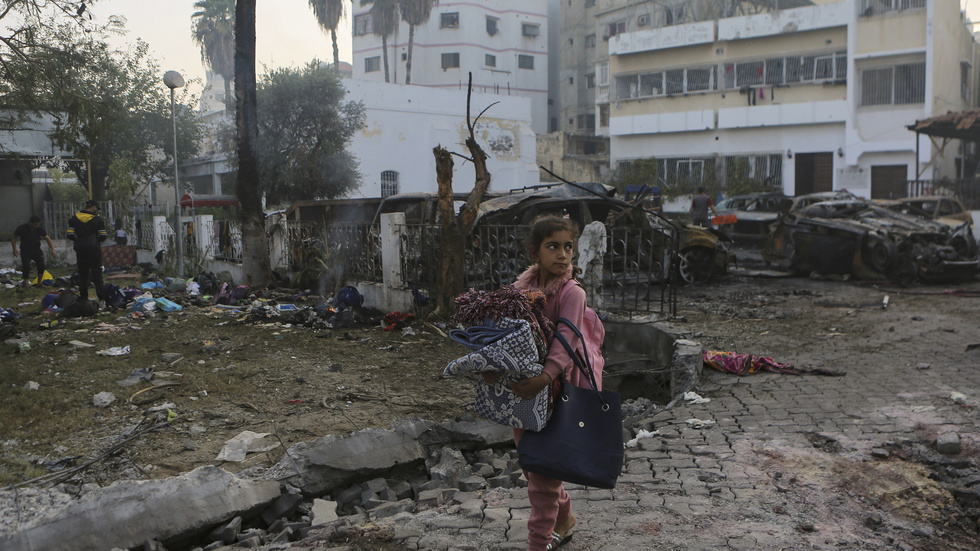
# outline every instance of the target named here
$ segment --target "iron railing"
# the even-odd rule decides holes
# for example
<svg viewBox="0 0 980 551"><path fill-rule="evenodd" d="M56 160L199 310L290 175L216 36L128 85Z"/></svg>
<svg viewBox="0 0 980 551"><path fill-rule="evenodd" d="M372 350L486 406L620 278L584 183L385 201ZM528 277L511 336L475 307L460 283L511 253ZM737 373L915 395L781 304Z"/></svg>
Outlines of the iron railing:
<svg viewBox="0 0 980 551"><path fill-rule="evenodd" d="M907 197L937 195L957 197L967 210L980 210L980 179L961 179L955 180L942 179L938 180L907 180Z"/></svg>

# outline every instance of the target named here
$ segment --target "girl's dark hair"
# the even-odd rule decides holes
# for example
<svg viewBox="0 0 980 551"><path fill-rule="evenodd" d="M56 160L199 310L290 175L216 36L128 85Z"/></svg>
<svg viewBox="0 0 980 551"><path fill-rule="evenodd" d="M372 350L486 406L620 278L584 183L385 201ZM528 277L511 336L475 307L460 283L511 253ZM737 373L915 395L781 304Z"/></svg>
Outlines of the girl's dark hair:
<svg viewBox="0 0 980 551"><path fill-rule="evenodd" d="M571 233L573 240L577 239L579 235L579 229L577 225L574 221L554 215L540 215L530 222L530 230L525 240L525 245L529 255L533 258L533 252L538 250L544 240L549 236L558 231L567 231Z"/></svg>

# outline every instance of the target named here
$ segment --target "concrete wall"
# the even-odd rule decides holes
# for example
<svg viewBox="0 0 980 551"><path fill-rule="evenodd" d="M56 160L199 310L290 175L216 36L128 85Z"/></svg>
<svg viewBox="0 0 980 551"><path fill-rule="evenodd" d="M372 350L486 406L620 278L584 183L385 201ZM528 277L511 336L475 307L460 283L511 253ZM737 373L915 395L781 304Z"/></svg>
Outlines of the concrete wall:
<svg viewBox="0 0 980 551"><path fill-rule="evenodd" d="M466 91L460 91L352 80L344 80L349 93L347 100L364 102L366 110L366 126L353 139L349 149L357 155L363 177L362 186L351 197L381 197L381 171L391 170L399 173L399 193L436 192L437 188L433 148L439 146L469 156L463 142L469 136L466 120ZM531 109L529 99L521 97L474 93L471 100L471 118L489 106L478 122L475 135L483 148L490 156L486 163L492 176L491 190L497 191L513 189L538 184L535 135L528 123ZM457 158L454 171L454 192L467 192L472 189L475 176L472 165Z"/></svg>

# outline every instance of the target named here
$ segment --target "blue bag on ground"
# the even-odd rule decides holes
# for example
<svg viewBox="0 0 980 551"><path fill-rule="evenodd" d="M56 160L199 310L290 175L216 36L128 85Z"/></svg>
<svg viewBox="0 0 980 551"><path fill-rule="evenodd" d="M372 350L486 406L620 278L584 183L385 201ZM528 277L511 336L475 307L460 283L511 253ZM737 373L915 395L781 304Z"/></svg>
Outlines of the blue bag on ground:
<svg viewBox="0 0 980 551"><path fill-rule="evenodd" d="M182 306L173 302L168 299L163 297L160 297L155 299L156 304L158 309L167 312L182 311Z"/></svg>

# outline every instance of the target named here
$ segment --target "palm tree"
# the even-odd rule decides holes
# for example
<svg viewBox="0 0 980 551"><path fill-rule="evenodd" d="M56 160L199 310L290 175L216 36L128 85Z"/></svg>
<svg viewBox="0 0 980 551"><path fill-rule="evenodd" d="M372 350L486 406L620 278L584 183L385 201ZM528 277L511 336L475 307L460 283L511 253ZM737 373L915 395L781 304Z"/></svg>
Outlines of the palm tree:
<svg viewBox="0 0 980 551"><path fill-rule="evenodd" d="M319 25L326 31L330 31L333 49L334 69L339 71L339 53L337 37L337 29L344 14L344 10L345 0L309 0L309 4L313 11Z"/></svg>
<svg viewBox="0 0 980 551"><path fill-rule="evenodd" d="M402 20L406 22L409 26L409 33L407 57L406 70L406 84L411 84L411 76L413 49L415 28L425 23L429 20L433 7L438 4L438 0L399 0L399 4Z"/></svg>
<svg viewBox="0 0 980 551"><path fill-rule="evenodd" d="M215 73L223 77L226 102L231 99L231 85L234 75L234 61L235 43L234 38L236 1L232 0L197 0L194 5L197 10L192 16L192 36L195 42L200 45L203 62Z"/></svg>
<svg viewBox="0 0 980 551"><path fill-rule="evenodd" d="M395 34L399 23L399 0L361 0L359 5L364 6L371 5L370 11L373 30L373 34L381 37L382 43L384 66L385 82L390 82L389 69L389 61L387 49L387 37Z"/></svg>

